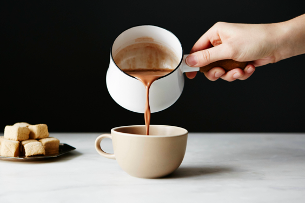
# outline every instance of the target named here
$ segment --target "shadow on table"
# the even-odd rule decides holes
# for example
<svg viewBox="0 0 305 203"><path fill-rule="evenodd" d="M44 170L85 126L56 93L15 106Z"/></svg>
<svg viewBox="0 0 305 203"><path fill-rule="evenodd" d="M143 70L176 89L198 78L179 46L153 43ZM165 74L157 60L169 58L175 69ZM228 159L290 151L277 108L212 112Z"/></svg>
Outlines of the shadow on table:
<svg viewBox="0 0 305 203"><path fill-rule="evenodd" d="M215 175L232 172L234 171L234 169L229 167L217 166L204 167L190 166L189 167L185 166L183 167L179 167L177 170L170 174L162 178L163 179L167 179L186 178L200 176Z"/></svg>
<svg viewBox="0 0 305 203"><path fill-rule="evenodd" d="M1 161L13 162L17 163L30 164L41 164L57 162L63 162L71 160L78 157L82 155L83 154L78 151L72 151L70 152L65 154L58 157L48 158L30 159L14 159L16 160L10 159L2 159Z"/></svg>

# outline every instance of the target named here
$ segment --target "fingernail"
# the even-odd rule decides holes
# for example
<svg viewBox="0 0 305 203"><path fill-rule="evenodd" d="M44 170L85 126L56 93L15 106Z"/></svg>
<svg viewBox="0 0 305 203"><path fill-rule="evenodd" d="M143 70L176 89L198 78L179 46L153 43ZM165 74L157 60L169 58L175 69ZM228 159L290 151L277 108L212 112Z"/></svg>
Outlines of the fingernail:
<svg viewBox="0 0 305 203"><path fill-rule="evenodd" d="M216 72L215 75L216 78L218 78L222 76L224 74L220 72Z"/></svg>
<svg viewBox="0 0 305 203"><path fill-rule="evenodd" d="M235 73L234 75L233 73L233 78L237 79L238 78L241 76L240 73Z"/></svg>
<svg viewBox="0 0 305 203"><path fill-rule="evenodd" d="M255 70L254 69L253 67L249 67L246 71L247 73L251 73Z"/></svg>
<svg viewBox="0 0 305 203"><path fill-rule="evenodd" d="M189 55L186 59L186 61L187 65L192 66L196 65L198 60L197 61L197 56L195 55Z"/></svg>

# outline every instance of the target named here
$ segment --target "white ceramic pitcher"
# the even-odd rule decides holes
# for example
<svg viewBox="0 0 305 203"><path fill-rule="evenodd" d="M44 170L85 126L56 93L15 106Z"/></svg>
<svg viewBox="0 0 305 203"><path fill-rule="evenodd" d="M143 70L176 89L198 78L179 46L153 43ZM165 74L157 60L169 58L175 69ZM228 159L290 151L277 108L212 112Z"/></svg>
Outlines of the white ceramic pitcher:
<svg viewBox="0 0 305 203"><path fill-rule="evenodd" d="M176 102L176 101L180 96L183 90L184 84L184 79L183 72L189 72L198 71L199 68L190 67L184 62L187 55L183 55L183 51L182 46L178 38L171 32L165 29L156 26L148 25L143 25L130 28L119 35L115 40L111 48L109 69L107 70L106 82L108 90L112 98L121 106L133 112L144 113L146 101L146 91L144 86L141 81L123 72L115 63L113 57L114 53L132 44L137 43L135 39L142 38L153 38L156 43L161 44L172 50L180 60L180 62L174 70L168 74L154 81L150 88L149 100L151 113L157 112L166 109ZM231 60L222 60L200 68L201 71L206 71L214 67L221 67L227 70L230 70L237 67L244 69L247 63L248 62L239 62Z"/></svg>
<svg viewBox="0 0 305 203"><path fill-rule="evenodd" d="M150 108L152 113L163 110L175 103L182 93L184 85L184 79L183 72L199 71L199 68L188 67L185 63L186 54L183 58L183 50L180 41L174 34L167 30L156 26L148 25L144 25L142 26L132 27L119 35L114 42L111 50L109 67L106 78L106 82L108 90L112 98L121 106L133 112L144 113L146 98L146 93L145 88L142 82L122 71L114 62L113 55L118 49L121 49L131 44L135 43L135 40L141 37L148 37L153 38L155 42L159 43L171 49L180 59L179 65L170 73L160 78L153 83L150 88Z"/></svg>

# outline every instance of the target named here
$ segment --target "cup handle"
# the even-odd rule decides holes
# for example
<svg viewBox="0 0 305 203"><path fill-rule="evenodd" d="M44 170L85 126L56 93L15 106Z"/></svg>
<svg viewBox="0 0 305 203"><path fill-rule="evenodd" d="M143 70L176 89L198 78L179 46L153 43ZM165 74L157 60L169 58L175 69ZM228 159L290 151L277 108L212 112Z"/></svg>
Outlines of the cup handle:
<svg viewBox="0 0 305 203"><path fill-rule="evenodd" d="M110 134L103 134L99 136L98 136L95 141L95 148L98 153L102 156L110 159L115 159L115 154L113 154L107 153L102 150L100 146L101 141L106 138L108 138L112 139L112 135Z"/></svg>
<svg viewBox="0 0 305 203"><path fill-rule="evenodd" d="M235 61L231 59L227 59L218 61L211 63L206 66L200 67L191 67L186 64L185 60L188 55L187 54L183 56L183 60L181 66L181 71L184 72L196 72L194 71L206 72L215 67L220 67L226 70L227 71L229 71L236 68L240 68L240 69L244 70L248 63L249 62L241 62Z"/></svg>

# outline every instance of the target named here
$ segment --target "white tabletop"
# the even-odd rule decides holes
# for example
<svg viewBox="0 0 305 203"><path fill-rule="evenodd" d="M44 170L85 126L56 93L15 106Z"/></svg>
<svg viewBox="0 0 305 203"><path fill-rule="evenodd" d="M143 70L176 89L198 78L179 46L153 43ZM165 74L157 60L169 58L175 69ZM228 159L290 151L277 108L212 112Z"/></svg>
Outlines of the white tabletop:
<svg viewBox="0 0 305 203"><path fill-rule="evenodd" d="M120 169L116 161L102 157L95 151L94 144L95 138L100 134L92 133L51 133L51 136L59 138L61 142L74 146L76 150L60 157L38 161L18 161L0 160L0 203L23 202L41 202L45 203L52 202L85 202L90 203L94 202L115 203L113 202L153 203L164 202L169 203L176 202L256 202L276 203L283 202L305 202L305 134L259 134L255 133L247 134L226 134L190 133L185 158L179 169L167 177L158 179L143 179L132 177ZM103 140L102 146L108 153L112 151L111 140Z"/></svg>

